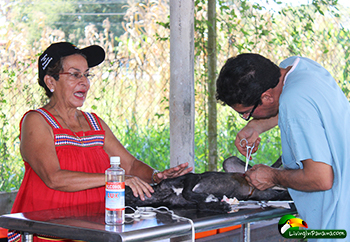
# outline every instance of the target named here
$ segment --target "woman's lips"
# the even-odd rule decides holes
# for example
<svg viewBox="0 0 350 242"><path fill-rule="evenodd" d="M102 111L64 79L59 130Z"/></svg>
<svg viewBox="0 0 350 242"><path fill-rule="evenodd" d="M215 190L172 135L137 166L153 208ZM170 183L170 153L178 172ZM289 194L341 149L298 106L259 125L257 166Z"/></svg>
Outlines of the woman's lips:
<svg viewBox="0 0 350 242"><path fill-rule="evenodd" d="M85 95L86 92L84 91L77 91L79 92L75 92L74 95L75 96L78 98L83 99L84 99Z"/></svg>

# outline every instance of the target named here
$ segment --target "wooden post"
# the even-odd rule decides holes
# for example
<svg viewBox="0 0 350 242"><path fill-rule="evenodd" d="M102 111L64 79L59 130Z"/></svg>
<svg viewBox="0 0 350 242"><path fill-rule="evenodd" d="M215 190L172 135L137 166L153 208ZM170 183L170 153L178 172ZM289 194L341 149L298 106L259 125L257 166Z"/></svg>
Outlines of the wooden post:
<svg viewBox="0 0 350 242"><path fill-rule="evenodd" d="M175 0L170 2L170 90L169 104L170 120L170 163L171 167L175 166L181 163L188 162L194 169L194 133L195 113L194 76L194 0Z"/></svg>
<svg viewBox="0 0 350 242"><path fill-rule="evenodd" d="M216 33L216 0L208 0L208 48L207 46L208 54L208 144L209 154L208 171L217 171L217 113L216 90L216 78L217 64Z"/></svg>

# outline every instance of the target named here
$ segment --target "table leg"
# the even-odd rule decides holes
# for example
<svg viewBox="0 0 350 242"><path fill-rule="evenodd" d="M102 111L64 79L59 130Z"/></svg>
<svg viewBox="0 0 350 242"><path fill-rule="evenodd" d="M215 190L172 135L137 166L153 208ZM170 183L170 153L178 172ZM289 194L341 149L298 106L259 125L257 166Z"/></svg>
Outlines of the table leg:
<svg viewBox="0 0 350 242"><path fill-rule="evenodd" d="M242 238L241 241L244 242L250 242L250 223L244 223L246 224L242 224L241 230L241 234Z"/></svg>
<svg viewBox="0 0 350 242"><path fill-rule="evenodd" d="M33 234L31 234L27 232L22 232L21 234L22 238L22 242L33 242Z"/></svg>

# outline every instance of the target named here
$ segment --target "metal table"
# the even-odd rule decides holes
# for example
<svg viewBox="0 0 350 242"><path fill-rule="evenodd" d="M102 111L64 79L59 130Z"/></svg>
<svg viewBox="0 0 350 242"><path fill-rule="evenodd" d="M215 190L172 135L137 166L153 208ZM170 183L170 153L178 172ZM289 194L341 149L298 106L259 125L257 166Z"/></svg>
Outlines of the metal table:
<svg viewBox="0 0 350 242"><path fill-rule="evenodd" d="M7 229L21 231L23 237L23 241L32 241L33 234L49 236L54 236L62 238L78 240L99 242L100 241L143 241L156 240L170 238L183 238L179 240L188 240L191 233L191 222L179 219L173 219L170 214L161 212L156 212L156 216L144 219L136 219L123 225L115 226L107 226L104 222L104 203L94 203L80 206L38 211L25 213L7 214L0 217L0 226ZM202 213L195 210L181 209L173 210L176 215L182 216L190 219L194 222L195 233L242 224L243 232L245 229L244 241L249 241L249 224L254 221L269 220L274 218L281 217L286 214L296 214L295 205L291 203L291 209L279 208L261 208L241 210L235 213L223 214L216 214Z"/></svg>

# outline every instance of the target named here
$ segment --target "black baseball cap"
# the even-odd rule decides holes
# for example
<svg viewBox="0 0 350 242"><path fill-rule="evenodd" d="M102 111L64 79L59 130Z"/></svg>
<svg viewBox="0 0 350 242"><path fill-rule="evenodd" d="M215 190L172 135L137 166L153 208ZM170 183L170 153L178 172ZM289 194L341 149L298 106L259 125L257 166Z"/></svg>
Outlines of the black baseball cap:
<svg viewBox="0 0 350 242"><path fill-rule="evenodd" d="M97 45L93 45L80 49L74 45L68 42L57 42L59 43L54 43L49 46L40 56L38 60L39 78L39 82L41 85L47 72L47 68L52 66L63 57L75 54L82 54L86 57L88 64L89 68L96 66L103 62L105 58L105 52L103 48Z"/></svg>

